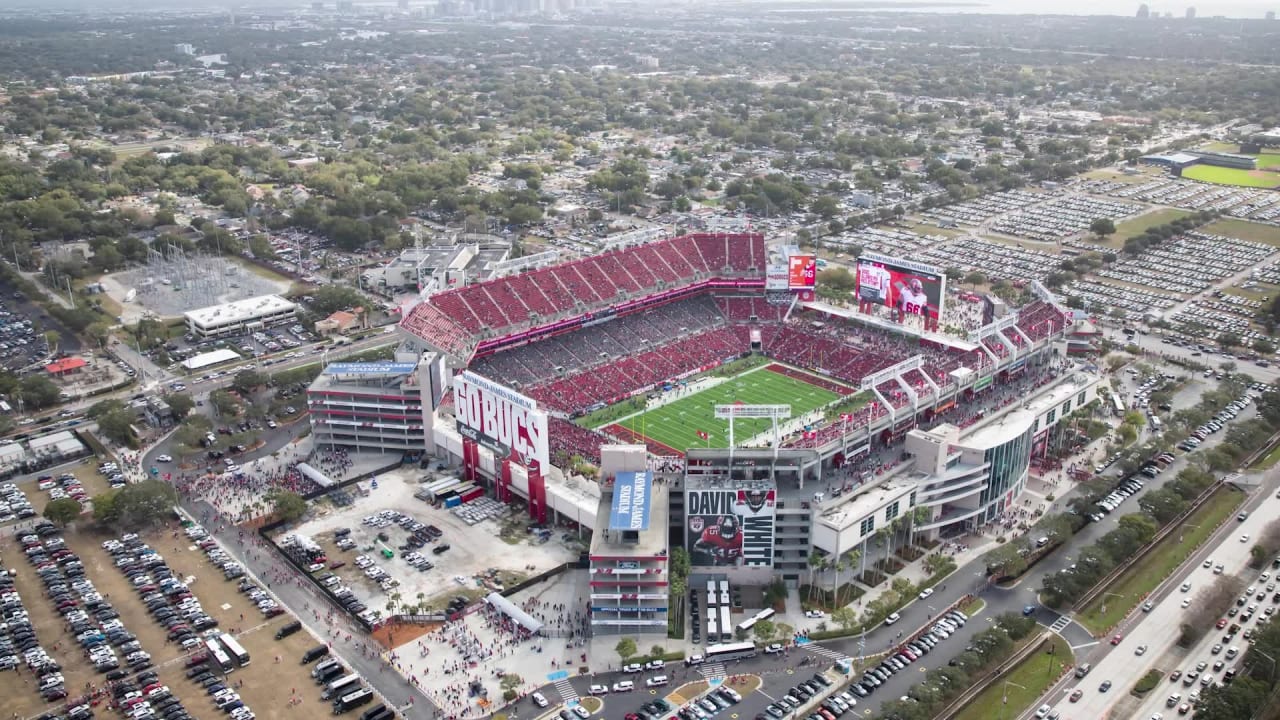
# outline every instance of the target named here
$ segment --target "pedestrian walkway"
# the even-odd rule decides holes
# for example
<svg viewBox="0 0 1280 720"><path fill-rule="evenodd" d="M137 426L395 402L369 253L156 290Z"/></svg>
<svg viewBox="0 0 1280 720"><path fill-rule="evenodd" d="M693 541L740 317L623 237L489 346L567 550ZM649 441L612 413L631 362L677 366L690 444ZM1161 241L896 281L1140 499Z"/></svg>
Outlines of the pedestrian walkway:
<svg viewBox="0 0 1280 720"><path fill-rule="evenodd" d="M564 702L568 703L577 701L580 697L566 676L562 677L554 681L554 685Z"/></svg>
<svg viewBox="0 0 1280 720"><path fill-rule="evenodd" d="M842 653L811 642L797 646L801 649L811 652L832 660L837 660L848 657L847 653Z"/></svg>
<svg viewBox="0 0 1280 720"><path fill-rule="evenodd" d="M707 663L700 666L697 671L709 680L717 678L723 678L727 677L727 671L722 663L717 662L713 663Z"/></svg>
<svg viewBox="0 0 1280 720"><path fill-rule="evenodd" d="M1069 616L1062 615L1048 628L1053 632L1060 633L1071 624L1072 620Z"/></svg>

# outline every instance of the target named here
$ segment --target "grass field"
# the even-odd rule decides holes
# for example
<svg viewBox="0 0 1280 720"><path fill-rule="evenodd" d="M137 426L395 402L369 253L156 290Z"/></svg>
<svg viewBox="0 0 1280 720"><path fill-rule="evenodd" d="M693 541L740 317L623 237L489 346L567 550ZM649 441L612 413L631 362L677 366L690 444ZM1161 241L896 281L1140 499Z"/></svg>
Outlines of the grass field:
<svg viewBox="0 0 1280 720"><path fill-rule="evenodd" d="M1220 219L1202 228L1203 232L1228 236L1244 240L1265 243L1280 246L1280 228L1274 226L1237 219L1230 218L1228 219Z"/></svg>
<svg viewBox="0 0 1280 720"><path fill-rule="evenodd" d="M679 452L692 447L728 447L728 422L714 418L714 406L720 404L790 404L792 417L799 417L810 411L823 406L841 397L838 393L768 369L762 369L745 374L622 421L618 425ZM735 442L740 443L771 428L772 422L766 419L747 419L734 422ZM698 437L698 430L710 434L709 441Z"/></svg>
<svg viewBox="0 0 1280 720"><path fill-rule="evenodd" d="M1109 589L1108 594L1100 595L1077 615L1077 620L1096 636L1105 633L1127 615L1140 598L1150 593L1191 555L1217 528L1224 519L1230 516L1244 499L1242 492L1221 486L1214 495L1183 523L1187 530L1169 534L1138 563L1116 579ZM1105 602L1106 612L1101 611Z"/></svg>
<svg viewBox="0 0 1280 720"><path fill-rule="evenodd" d="M1116 247L1122 246L1124 241L1141 233L1153 227L1169 223L1180 218L1190 216L1192 212L1178 209L1162 209L1147 213L1133 219L1119 223L1116 227L1116 233L1107 240L1109 245L1114 243Z"/></svg>
<svg viewBox="0 0 1280 720"><path fill-rule="evenodd" d="M1252 468L1259 470L1266 470L1276 465L1277 462L1280 462L1280 446L1277 447L1255 462Z"/></svg>
<svg viewBox="0 0 1280 720"><path fill-rule="evenodd" d="M1272 150L1258 154L1248 153L1242 153L1257 158L1257 167L1262 168L1271 167L1280 165L1280 154ZM1211 152L1222 152L1236 154L1241 154L1239 144L1235 143L1210 142L1198 149Z"/></svg>
<svg viewBox="0 0 1280 720"><path fill-rule="evenodd" d="M1260 188L1274 188L1280 185L1280 173L1257 170L1253 171L1205 165L1194 165L1184 169L1181 177L1218 184Z"/></svg>
<svg viewBox="0 0 1280 720"><path fill-rule="evenodd" d="M960 713L954 716L955 720L988 720L993 717L1019 718L1058 677L1067 665L1073 663L1073 654L1068 644L1060 638L1043 644L1005 675L997 679L985 690L971 700ZM1048 652L1052 645L1053 655Z"/></svg>

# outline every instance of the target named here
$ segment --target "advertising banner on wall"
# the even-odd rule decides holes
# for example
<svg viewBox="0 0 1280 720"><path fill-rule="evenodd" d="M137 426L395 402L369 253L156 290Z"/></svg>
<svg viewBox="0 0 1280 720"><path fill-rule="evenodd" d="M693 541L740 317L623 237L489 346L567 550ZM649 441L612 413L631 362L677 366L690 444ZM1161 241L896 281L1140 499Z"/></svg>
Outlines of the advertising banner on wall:
<svg viewBox="0 0 1280 720"><path fill-rule="evenodd" d="M466 371L454 377L455 411L458 432L465 438L473 440L495 452L499 458L510 456L527 467L534 462L540 467L549 467L549 446L546 413L539 410L535 401L472 372Z"/></svg>
<svg viewBox="0 0 1280 720"><path fill-rule="evenodd" d="M690 490L686 492L686 545L691 557L691 564L697 566L734 566L771 567L773 558L776 489L745 488L739 489Z"/></svg>
<svg viewBox="0 0 1280 720"><path fill-rule="evenodd" d="M784 263L770 263L766 269L766 282L765 286L766 290L781 290L786 291L789 287L789 271L788 266Z"/></svg>

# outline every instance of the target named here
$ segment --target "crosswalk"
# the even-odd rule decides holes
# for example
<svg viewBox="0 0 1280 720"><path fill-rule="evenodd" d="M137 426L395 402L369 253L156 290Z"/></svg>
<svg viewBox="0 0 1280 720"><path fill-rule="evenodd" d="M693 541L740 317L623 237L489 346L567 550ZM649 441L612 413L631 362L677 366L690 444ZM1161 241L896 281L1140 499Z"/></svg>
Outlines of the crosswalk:
<svg viewBox="0 0 1280 720"><path fill-rule="evenodd" d="M839 652L819 645L811 642L799 646L800 649L808 651L833 660L837 660L843 658L848 657L848 654Z"/></svg>
<svg viewBox="0 0 1280 720"><path fill-rule="evenodd" d="M708 679L723 678L727 677L727 673L723 664L719 662L705 663L698 668L698 672Z"/></svg>
<svg viewBox="0 0 1280 720"><path fill-rule="evenodd" d="M1061 632L1071 624L1072 619L1065 615L1061 615L1049 628L1052 632L1059 633Z"/></svg>
<svg viewBox="0 0 1280 720"><path fill-rule="evenodd" d="M567 678L561 678L554 681L554 685L561 696L563 701L567 703L578 700L579 696L574 688Z"/></svg>

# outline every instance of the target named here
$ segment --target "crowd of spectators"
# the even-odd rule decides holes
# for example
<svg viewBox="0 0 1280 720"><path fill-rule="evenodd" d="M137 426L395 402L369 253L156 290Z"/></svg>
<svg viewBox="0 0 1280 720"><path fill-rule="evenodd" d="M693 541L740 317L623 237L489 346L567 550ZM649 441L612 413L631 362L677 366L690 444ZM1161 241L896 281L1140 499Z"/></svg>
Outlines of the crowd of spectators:
<svg viewBox="0 0 1280 720"><path fill-rule="evenodd" d="M839 318L799 309L784 321L785 308L768 304L763 296L737 293L718 297L704 295L681 299L647 310L480 358L470 366L481 374L516 386L547 408L569 415L578 415L660 387L664 383L741 355L751 349L751 335L758 332L764 353L782 363L813 369L803 379L843 394L852 394L864 378L918 354L924 358L922 366L876 386L885 401L897 411L910 406L909 386L921 402L933 396L935 385L944 392L956 382L949 374L960 366L981 373L1010 351L996 336L984 339L983 348L965 352L929 341L889 334ZM599 447L611 438L560 419L553 419L550 433L553 453L560 457L578 455L593 462L599 461ZM1053 304L1036 301L1021 311L1016 329L1003 333L1015 347L1025 346L1025 336L1037 341L1065 325L1067 319ZM865 425L890 412L878 398L853 413L853 419L811 429L788 442L792 448L822 445L841 433ZM722 257L717 251L722 245L686 241L666 248L664 267L670 269L672 254L685 259L693 252L705 262L747 262L750 252L736 257L728 244ZM639 259L632 252L611 253L614 273ZM640 438L616 436L619 426L605 429L618 440L635 441ZM648 245L632 249L655 253L661 248ZM651 447L654 453L670 454L673 448ZM645 277L661 280L664 272L656 270Z"/></svg>
<svg viewBox="0 0 1280 720"><path fill-rule="evenodd" d="M576 455L594 464L600 464L600 445L614 441L599 432L585 428L571 422L555 417L549 417L548 423L549 443L549 450L552 458L568 458Z"/></svg>
<svg viewBox="0 0 1280 720"><path fill-rule="evenodd" d="M730 328L721 327L685 337L638 354L625 356L591 369L570 374L546 384L529 389L528 394L548 407L571 414L580 413L591 407L612 404L654 387L670 379L708 367L741 354L746 348Z"/></svg>
<svg viewBox="0 0 1280 720"><path fill-rule="evenodd" d="M1050 335L1066 326L1069 322L1065 315L1054 305L1037 299L1020 310L1018 316L1017 326L1027 337L1036 342Z"/></svg>
<svg viewBox="0 0 1280 720"><path fill-rule="evenodd" d="M522 387L530 386L561 376L574 374L661 347L683 337L694 336L724 325L724 321L710 296L701 296L676 301L605 323L577 330L472 361L471 368L480 374Z"/></svg>
<svg viewBox="0 0 1280 720"><path fill-rule="evenodd" d="M487 336L496 336L534 322L548 322L565 315L599 309L624 300L709 276L732 276L763 273L766 256L763 236L756 234L716 234L706 233L676 237L440 292L413 308L402 322L402 328L431 342L451 347L461 339L471 341Z"/></svg>

